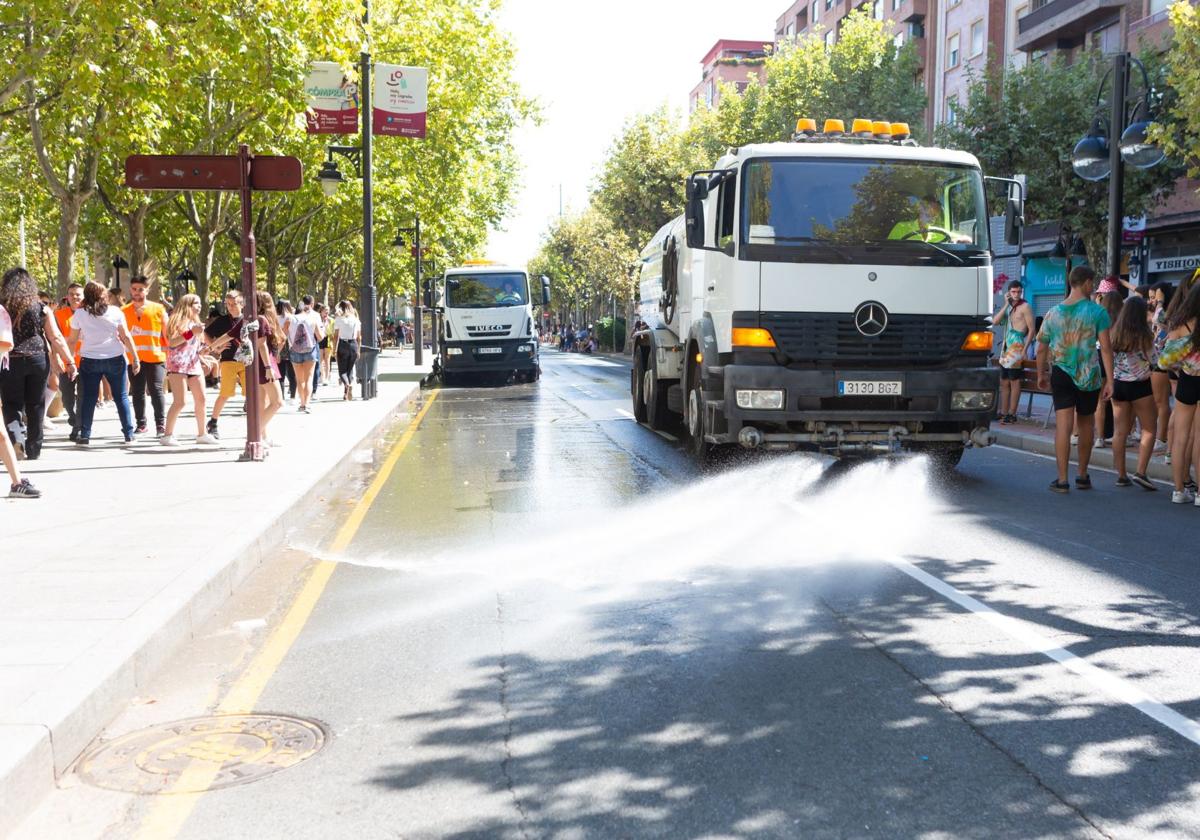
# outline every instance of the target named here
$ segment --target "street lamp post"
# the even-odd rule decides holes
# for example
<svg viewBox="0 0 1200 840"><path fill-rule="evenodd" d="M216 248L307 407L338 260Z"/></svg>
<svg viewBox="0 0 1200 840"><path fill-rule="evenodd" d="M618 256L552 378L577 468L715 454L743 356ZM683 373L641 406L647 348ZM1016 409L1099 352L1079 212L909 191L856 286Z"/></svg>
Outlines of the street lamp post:
<svg viewBox="0 0 1200 840"><path fill-rule="evenodd" d="M114 268L115 278L115 286L119 291L121 288L121 269L129 269L129 263L122 257L118 254L113 257L112 264Z"/></svg>
<svg viewBox="0 0 1200 840"><path fill-rule="evenodd" d="M363 181L363 269L360 290L360 304L362 339L358 365L363 399L373 399L377 392L377 356L379 351L378 330L377 295L373 273L373 206L371 105L370 84L371 58L365 44L360 56L361 141L359 146L327 145L327 159L318 175L322 190L328 196L332 196L345 178L339 170L333 156L337 154L347 158L355 167L357 176ZM369 0L363 0L363 28L369 24Z"/></svg>
<svg viewBox="0 0 1200 840"><path fill-rule="evenodd" d="M423 316L422 299L422 261L421 238L421 224L419 215L416 215L413 227L401 228L392 245L402 250L406 245L405 234L411 234L414 239L415 265L414 322L413 330L414 340L414 364L419 365L423 364L423 351L422 320Z"/></svg>
<svg viewBox="0 0 1200 840"><path fill-rule="evenodd" d="M189 293L192 286L197 279L196 275L188 268L184 267L175 277L174 300L173 302L177 304L180 298Z"/></svg>
<svg viewBox="0 0 1200 840"><path fill-rule="evenodd" d="M1122 52L1113 56L1113 64L1100 84L1096 98L1096 114L1089 132L1076 144L1072 154L1072 165L1077 175L1089 181L1098 181L1109 177L1107 255L1108 273L1119 277L1123 214L1123 175L1126 162L1140 169L1148 169L1163 161L1165 154L1162 149L1148 140L1147 134L1152 118L1151 100L1153 93L1144 65L1128 53ZM1132 113L1127 109L1131 63L1140 70L1144 94L1134 101ZM1111 76L1112 82L1110 112L1106 123L1100 104L1105 84ZM1122 131L1118 143L1111 142L1111 136L1120 126Z"/></svg>

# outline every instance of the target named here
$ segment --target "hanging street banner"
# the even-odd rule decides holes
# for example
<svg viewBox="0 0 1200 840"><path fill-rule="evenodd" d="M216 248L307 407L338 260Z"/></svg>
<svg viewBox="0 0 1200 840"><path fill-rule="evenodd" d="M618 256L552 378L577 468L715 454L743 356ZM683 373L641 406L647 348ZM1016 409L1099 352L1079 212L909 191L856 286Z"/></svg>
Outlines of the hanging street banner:
<svg viewBox="0 0 1200 840"><path fill-rule="evenodd" d="M378 135L402 136L420 139L426 138L426 124L428 93L428 69L375 63L375 85L373 99L373 134Z"/></svg>
<svg viewBox="0 0 1200 840"><path fill-rule="evenodd" d="M358 132L359 98L358 87L337 62L320 62L313 62L305 83L305 92L307 97L306 128L308 134L349 134Z"/></svg>

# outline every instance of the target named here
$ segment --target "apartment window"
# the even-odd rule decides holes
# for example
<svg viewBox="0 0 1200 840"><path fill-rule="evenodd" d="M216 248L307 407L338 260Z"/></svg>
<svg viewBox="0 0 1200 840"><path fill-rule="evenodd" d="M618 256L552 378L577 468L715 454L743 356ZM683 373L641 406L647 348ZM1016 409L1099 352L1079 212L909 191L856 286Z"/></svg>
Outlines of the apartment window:
<svg viewBox="0 0 1200 840"><path fill-rule="evenodd" d="M911 21L908 30L909 39L918 38L925 38L925 30L921 19Z"/></svg>
<svg viewBox="0 0 1200 840"><path fill-rule="evenodd" d="M824 0L824 7L827 11L832 9L835 0Z"/></svg>
<svg viewBox="0 0 1200 840"><path fill-rule="evenodd" d="M1150 0L1149 13L1151 16L1167 10L1170 6L1173 0Z"/></svg>
<svg viewBox="0 0 1200 840"><path fill-rule="evenodd" d="M945 123L950 126L957 125L959 106L957 96L947 97L945 104Z"/></svg>
<svg viewBox="0 0 1200 840"><path fill-rule="evenodd" d="M947 40L947 51L946 70L958 67L960 62L960 48L959 44L960 40L958 32L950 36Z"/></svg>
<svg viewBox="0 0 1200 840"><path fill-rule="evenodd" d="M984 21L981 19L973 22L970 27L970 45L972 58L982 55L984 51Z"/></svg>
<svg viewBox="0 0 1200 840"><path fill-rule="evenodd" d="M836 30L830 29L824 33L824 40L826 47L832 48L836 41Z"/></svg>
<svg viewBox="0 0 1200 840"><path fill-rule="evenodd" d="M874 0L873 7L873 15L876 20L883 20L883 4L882 0Z"/></svg>
<svg viewBox="0 0 1200 840"><path fill-rule="evenodd" d="M898 50L902 48L904 44L904 32L899 32L894 36L893 41L895 48Z"/></svg>
<svg viewBox="0 0 1200 840"><path fill-rule="evenodd" d="M795 23L788 23L786 27L785 36L787 39L791 39L795 37L796 31Z"/></svg>
<svg viewBox="0 0 1200 840"><path fill-rule="evenodd" d="M1089 38L1090 48L1106 55L1111 55L1121 50L1120 39L1120 25L1119 20L1109 25L1091 32Z"/></svg>
<svg viewBox="0 0 1200 840"><path fill-rule="evenodd" d="M948 5L949 9L955 7L961 3L961 0L949 0Z"/></svg>
<svg viewBox="0 0 1200 840"><path fill-rule="evenodd" d="M811 7L811 18L814 23L819 20L820 4L821 0L814 0Z"/></svg>
<svg viewBox="0 0 1200 840"><path fill-rule="evenodd" d="M892 10L895 11L901 8L903 4L903 0L892 0Z"/></svg>
<svg viewBox="0 0 1200 840"><path fill-rule="evenodd" d="M705 104L710 108L712 107L714 102L715 88L714 84L710 79L705 86Z"/></svg>

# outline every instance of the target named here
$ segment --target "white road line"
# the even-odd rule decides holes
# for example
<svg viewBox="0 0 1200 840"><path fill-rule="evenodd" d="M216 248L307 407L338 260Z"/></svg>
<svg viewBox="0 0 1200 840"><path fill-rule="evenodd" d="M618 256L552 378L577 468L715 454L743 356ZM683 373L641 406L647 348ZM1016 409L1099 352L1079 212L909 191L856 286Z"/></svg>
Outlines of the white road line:
<svg viewBox="0 0 1200 840"><path fill-rule="evenodd" d="M1028 623L1006 616L902 558L886 558L887 562L916 581L993 625L1011 637L1028 645L1035 651L1059 663L1115 699L1129 705L1195 744L1200 745L1200 724L1154 699L1126 680L1102 670L1054 643L1030 627Z"/></svg>
<svg viewBox="0 0 1200 840"><path fill-rule="evenodd" d="M616 409L617 413L628 419L635 419L634 414L624 409Z"/></svg>

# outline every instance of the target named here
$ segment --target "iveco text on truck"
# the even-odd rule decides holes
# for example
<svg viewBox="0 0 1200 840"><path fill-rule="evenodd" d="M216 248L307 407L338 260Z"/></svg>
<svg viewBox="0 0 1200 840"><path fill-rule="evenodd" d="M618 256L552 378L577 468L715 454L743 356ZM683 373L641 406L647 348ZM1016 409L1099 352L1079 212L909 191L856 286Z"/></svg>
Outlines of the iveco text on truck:
<svg viewBox="0 0 1200 840"><path fill-rule="evenodd" d="M476 261L448 270L444 280L444 306L439 364L443 381L447 386L457 384L465 374L489 374L529 382L540 379L539 349L533 301L528 274L522 269ZM537 300L543 305L547 304L549 293L548 280L542 278Z"/></svg>
<svg viewBox="0 0 1200 840"><path fill-rule="evenodd" d="M648 325L636 334L631 389L636 418L659 430L682 419L689 450L702 461L718 445L813 450L838 456L918 450L949 466L957 463L966 447L990 445L998 384L998 371L989 367L992 270L985 179L976 158L964 152L917 146L905 125L857 120L848 134L839 120L828 120L820 133L812 120L800 120L793 142L751 145L731 150L710 170L693 173L688 179L686 213L661 228L641 254L640 318ZM1020 234L1023 195L1016 181L991 178L1005 186L1006 238L1015 242Z"/></svg>

